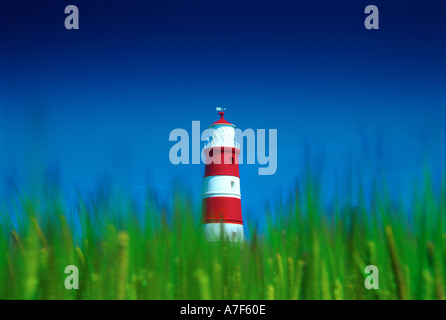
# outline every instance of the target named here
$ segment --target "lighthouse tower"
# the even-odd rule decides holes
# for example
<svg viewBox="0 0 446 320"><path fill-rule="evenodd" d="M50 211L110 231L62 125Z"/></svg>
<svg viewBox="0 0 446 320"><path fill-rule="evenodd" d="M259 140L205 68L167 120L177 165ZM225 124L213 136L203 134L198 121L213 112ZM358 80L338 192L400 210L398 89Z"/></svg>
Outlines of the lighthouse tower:
<svg viewBox="0 0 446 320"><path fill-rule="evenodd" d="M241 207L240 180L239 173L238 158L240 151L238 143L235 142L235 126L224 119L224 109L218 108L220 119L208 127L210 130L209 141L205 146L203 151L206 158L204 181L203 204L203 221L206 238L210 241L215 241L223 237L231 241L242 241L244 237Z"/></svg>

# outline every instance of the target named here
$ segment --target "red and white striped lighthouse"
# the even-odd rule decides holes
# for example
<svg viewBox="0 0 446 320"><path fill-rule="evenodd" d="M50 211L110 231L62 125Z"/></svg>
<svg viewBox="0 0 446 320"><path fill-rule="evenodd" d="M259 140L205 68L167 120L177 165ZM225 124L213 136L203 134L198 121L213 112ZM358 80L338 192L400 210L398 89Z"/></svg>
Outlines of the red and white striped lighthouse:
<svg viewBox="0 0 446 320"><path fill-rule="evenodd" d="M224 109L217 107L218 114L221 118L210 126L209 142L204 146L204 152L206 159L204 182L203 203L203 221L206 238L211 241L220 239L222 236L233 241L242 241L244 237L241 207L240 181L238 159L240 152L239 146L235 141L235 126L224 119Z"/></svg>

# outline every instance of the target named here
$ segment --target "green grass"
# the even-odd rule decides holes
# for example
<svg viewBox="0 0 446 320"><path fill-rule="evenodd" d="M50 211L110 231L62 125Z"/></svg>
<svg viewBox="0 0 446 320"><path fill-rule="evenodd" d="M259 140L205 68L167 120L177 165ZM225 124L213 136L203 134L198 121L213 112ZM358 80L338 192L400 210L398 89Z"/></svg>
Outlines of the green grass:
<svg viewBox="0 0 446 320"><path fill-rule="evenodd" d="M446 230L444 215L446 211L446 183L442 184L441 190L434 190L427 174L424 183L418 187L411 203L412 215L391 202L385 192L375 193L372 206L366 206L360 194L357 207L347 210L337 201L328 212L323 207L318 184L308 180L304 187L297 191L287 204L277 204L273 218L265 208L268 223L262 234L248 220L244 227L250 234L250 239L240 245L226 242L210 243L205 241L200 223L200 211L193 209L190 198L179 193L172 199L172 209L167 211L154 200L154 194L148 194L144 208L136 209L131 200L121 195L109 197L99 193L91 198L78 197L75 206L69 205L57 189L43 192L39 199L18 194L14 209L1 209L0 232L0 299L441 299L445 298L446 272ZM379 290L367 290L364 286L364 270L367 265L376 265L379 269ZM66 275L63 271L67 265L76 265L79 269L79 290L67 290L64 286Z"/></svg>

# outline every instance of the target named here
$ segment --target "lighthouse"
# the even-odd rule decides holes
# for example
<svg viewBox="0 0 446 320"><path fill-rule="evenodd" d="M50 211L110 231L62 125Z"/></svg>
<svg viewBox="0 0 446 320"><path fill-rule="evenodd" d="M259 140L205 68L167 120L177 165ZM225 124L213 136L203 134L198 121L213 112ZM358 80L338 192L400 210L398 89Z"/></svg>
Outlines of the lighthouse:
<svg viewBox="0 0 446 320"><path fill-rule="evenodd" d="M240 152L239 144L235 140L235 126L224 119L224 109L218 108L220 119L209 126L209 140L203 150L206 159L204 180L203 201L203 220L205 235L209 241L216 241L223 237L231 241L242 241L244 237L241 207L240 181L238 159Z"/></svg>

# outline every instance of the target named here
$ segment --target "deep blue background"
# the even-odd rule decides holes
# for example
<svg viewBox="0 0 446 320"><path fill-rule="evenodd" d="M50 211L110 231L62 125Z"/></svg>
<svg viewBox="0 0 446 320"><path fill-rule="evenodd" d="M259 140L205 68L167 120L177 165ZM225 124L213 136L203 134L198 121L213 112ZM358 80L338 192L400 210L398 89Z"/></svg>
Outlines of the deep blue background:
<svg viewBox="0 0 446 320"><path fill-rule="evenodd" d="M218 119L215 106L227 106L226 118L243 130L247 128L278 129L278 170L274 176L258 176L258 165L241 165L243 211L246 217L262 216L264 202L288 196L296 182L302 179L306 145L314 155L324 155L324 171L311 159L314 169L323 175L327 199L332 198L335 185L345 190L351 175L360 175L367 185L382 173L387 177L391 191L408 198L415 179L422 177L424 166L429 167L437 178L444 166L446 106L445 29L446 6L444 1L395 2L329 1L215 1L97 2L59 1L34 3L10 1L0 3L0 173L2 177L14 176L23 187L36 182L41 167L59 170L62 184L68 193L77 187L85 191L94 190L105 173L119 186L137 194L142 192L148 184L158 190L161 198L168 199L172 192L173 180L188 187L195 203L199 207L204 164L172 166L168 157L172 143L168 139L170 131L176 128L191 130L191 120L200 120L203 128ZM380 11L380 30L364 29L364 9L367 4L376 4ZM80 13L80 30L64 29L64 7L70 4L78 5ZM2 183L2 193L8 197L8 184Z"/></svg>

